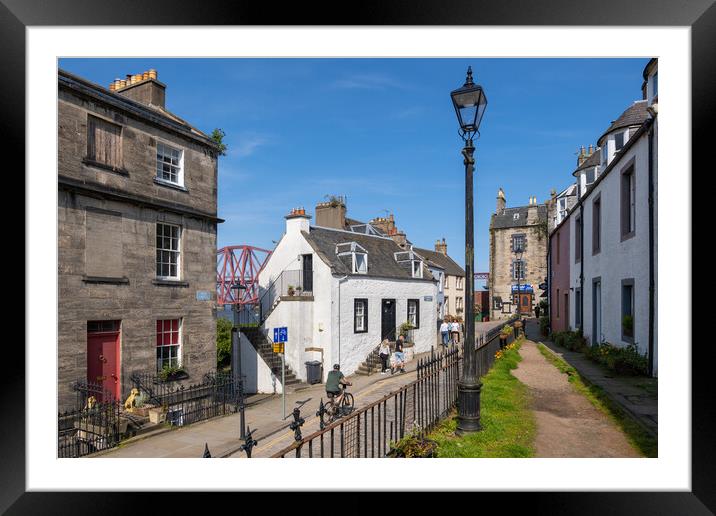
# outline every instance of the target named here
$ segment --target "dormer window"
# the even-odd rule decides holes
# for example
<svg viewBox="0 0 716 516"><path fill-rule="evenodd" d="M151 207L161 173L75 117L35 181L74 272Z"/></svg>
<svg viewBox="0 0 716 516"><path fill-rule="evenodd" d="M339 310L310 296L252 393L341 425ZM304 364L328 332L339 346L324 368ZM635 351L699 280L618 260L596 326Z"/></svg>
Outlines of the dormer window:
<svg viewBox="0 0 716 516"><path fill-rule="evenodd" d="M605 140L601 150L601 162L604 167L608 164L608 142Z"/></svg>
<svg viewBox="0 0 716 516"><path fill-rule="evenodd" d="M518 220L519 218L519 212L513 214L513 220Z"/></svg>
<svg viewBox="0 0 716 516"><path fill-rule="evenodd" d="M615 151L619 151L624 145L626 138L626 130L625 132L621 132L616 134L615 137Z"/></svg>
<svg viewBox="0 0 716 516"><path fill-rule="evenodd" d="M350 229L352 232L366 234L374 236L384 236L370 224L358 224L350 226Z"/></svg>
<svg viewBox="0 0 716 516"><path fill-rule="evenodd" d="M350 269L353 274L367 274L368 266L368 252L361 246L355 242L348 242L344 243L336 244L336 253L341 261Z"/></svg>
<svg viewBox="0 0 716 516"><path fill-rule="evenodd" d="M590 168L585 170L585 184L588 185L593 184L596 178L596 172L595 168Z"/></svg>
<svg viewBox="0 0 716 516"><path fill-rule="evenodd" d="M402 267L410 269L412 278L423 278L423 261L421 257L416 254L412 251L403 251L394 253L394 257L396 261Z"/></svg>

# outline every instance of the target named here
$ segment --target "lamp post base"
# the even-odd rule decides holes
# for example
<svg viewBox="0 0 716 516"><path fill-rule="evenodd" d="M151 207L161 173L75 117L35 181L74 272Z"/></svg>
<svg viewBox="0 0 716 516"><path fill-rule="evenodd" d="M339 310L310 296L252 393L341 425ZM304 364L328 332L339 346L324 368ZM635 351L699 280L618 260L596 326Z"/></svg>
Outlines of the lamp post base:
<svg viewBox="0 0 716 516"><path fill-rule="evenodd" d="M466 382L462 380L458 382L458 400L457 398L458 410L456 434L461 435L468 433L476 432L482 429L480 422L480 399L482 384L479 380L475 380Z"/></svg>

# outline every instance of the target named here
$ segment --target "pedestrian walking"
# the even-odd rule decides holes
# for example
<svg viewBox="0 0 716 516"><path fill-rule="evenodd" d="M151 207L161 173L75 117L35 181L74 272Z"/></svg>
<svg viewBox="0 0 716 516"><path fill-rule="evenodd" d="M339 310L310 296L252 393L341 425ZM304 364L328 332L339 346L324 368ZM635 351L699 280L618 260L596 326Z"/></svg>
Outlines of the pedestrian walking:
<svg viewBox="0 0 716 516"><path fill-rule="evenodd" d="M541 308L539 304L538 303L535 307L535 315L539 320Z"/></svg>
<svg viewBox="0 0 716 516"><path fill-rule="evenodd" d="M443 346L447 347L449 342L449 324L448 322L444 320L440 326L440 334L441 332L442 342Z"/></svg>
<svg viewBox="0 0 716 516"><path fill-rule="evenodd" d="M404 364L404 357L403 346L404 344L403 335L400 335L396 341L395 346L394 358L394 362L391 366L391 376L396 371L403 373L405 373Z"/></svg>
<svg viewBox="0 0 716 516"><path fill-rule="evenodd" d="M459 340L459 325L457 321L453 321L450 325L451 339L453 345L458 345L457 344Z"/></svg>
<svg viewBox="0 0 716 516"><path fill-rule="evenodd" d="M390 357L390 348L388 339L384 339L381 343L379 349L379 354L381 361L381 374L385 374L389 368L388 362Z"/></svg>

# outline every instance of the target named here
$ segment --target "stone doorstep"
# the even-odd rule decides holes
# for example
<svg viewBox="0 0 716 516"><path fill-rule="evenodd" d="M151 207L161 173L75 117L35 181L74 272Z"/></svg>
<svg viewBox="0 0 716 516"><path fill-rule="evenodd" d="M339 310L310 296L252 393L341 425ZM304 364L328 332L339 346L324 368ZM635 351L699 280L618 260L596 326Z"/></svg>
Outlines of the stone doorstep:
<svg viewBox="0 0 716 516"><path fill-rule="evenodd" d="M653 428L642 420L645 418L652 419L652 416L642 415L637 413L625 405L623 401L619 399L618 395L613 394L597 384L591 381L584 375L577 370L577 371L584 382L588 385L593 385L601 388L603 393L613 402L617 405L634 421L652 436L658 438L658 428ZM550 352L566 361L565 357L563 355L559 355L548 346L544 345ZM575 367L570 362L570 366Z"/></svg>

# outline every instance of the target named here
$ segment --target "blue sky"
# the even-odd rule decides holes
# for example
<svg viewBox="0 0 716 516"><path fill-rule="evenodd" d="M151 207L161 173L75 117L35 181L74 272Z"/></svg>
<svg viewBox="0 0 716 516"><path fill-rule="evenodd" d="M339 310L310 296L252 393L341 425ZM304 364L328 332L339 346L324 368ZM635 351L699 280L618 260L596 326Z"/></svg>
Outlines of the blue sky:
<svg viewBox="0 0 716 516"><path fill-rule="evenodd" d="M488 271L489 223L499 186L505 190L508 206L526 205L533 194L543 203L553 187L558 191L571 184L578 146L592 144L633 101L641 98L642 71L647 59L141 59L60 59L60 67L105 86L115 78L155 68L167 87L166 107L208 134L216 127L224 129L229 152L219 163L219 216L227 221L218 227L218 245L248 244L271 249L284 231L284 215L293 207L304 206L308 212L327 195L347 195L348 216L364 221L393 212L397 225L417 247L432 248L436 239L446 237L449 254L459 263L464 263L464 170L455 114L448 93L463 84L468 64L473 68L475 81L483 86L489 101L476 145L475 202L476 271Z"/></svg>

